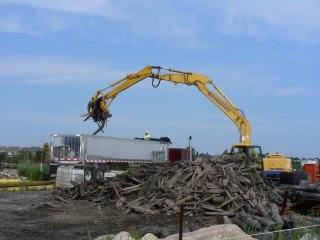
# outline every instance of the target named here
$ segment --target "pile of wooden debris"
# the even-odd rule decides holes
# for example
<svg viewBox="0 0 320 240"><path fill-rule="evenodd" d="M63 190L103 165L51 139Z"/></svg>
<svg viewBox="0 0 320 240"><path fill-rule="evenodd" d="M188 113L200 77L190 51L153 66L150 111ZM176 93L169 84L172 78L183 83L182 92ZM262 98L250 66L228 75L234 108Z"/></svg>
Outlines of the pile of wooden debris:
<svg viewBox="0 0 320 240"><path fill-rule="evenodd" d="M143 164L131 171L126 172L104 182L87 182L83 184L73 183L74 187L64 190L63 195L73 199L86 199L92 202L104 204L114 204L120 209L128 213L132 211L137 212L152 214L163 212L170 214L180 211L180 207L182 204L186 215L199 214L209 216L232 216L246 205L253 207L259 204L263 205L270 201L280 204L283 200L277 189L273 189L266 185L252 162L247 158L242 155L224 155L204 159L199 158L194 161L181 161L173 163Z"/></svg>
<svg viewBox="0 0 320 240"><path fill-rule="evenodd" d="M20 178L14 169L4 169L4 171L2 172L0 172L0 179L16 179ZM26 179L24 178L22 177L22 179Z"/></svg>

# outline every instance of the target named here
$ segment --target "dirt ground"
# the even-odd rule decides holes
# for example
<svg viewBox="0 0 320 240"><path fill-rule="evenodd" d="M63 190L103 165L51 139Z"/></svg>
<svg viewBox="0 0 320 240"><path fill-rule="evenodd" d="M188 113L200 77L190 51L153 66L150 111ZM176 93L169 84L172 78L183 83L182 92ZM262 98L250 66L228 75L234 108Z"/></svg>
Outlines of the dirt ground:
<svg viewBox="0 0 320 240"><path fill-rule="evenodd" d="M101 235L109 233L117 233L121 231L144 234L150 231L160 237L164 237L171 234L178 233L179 225L179 216L156 215L126 214L112 206L102 206L85 201L79 200L73 200L67 203L56 200L52 197L57 194L56 190L48 191L3 192L0 192L0 239L13 239L17 240L24 239L89 239L93 239ZM202 219L198 217L194 216L185 218L185 227L186 231L193 231L202 227L213 225L222 223L220 218L214 218Z"/></svg>

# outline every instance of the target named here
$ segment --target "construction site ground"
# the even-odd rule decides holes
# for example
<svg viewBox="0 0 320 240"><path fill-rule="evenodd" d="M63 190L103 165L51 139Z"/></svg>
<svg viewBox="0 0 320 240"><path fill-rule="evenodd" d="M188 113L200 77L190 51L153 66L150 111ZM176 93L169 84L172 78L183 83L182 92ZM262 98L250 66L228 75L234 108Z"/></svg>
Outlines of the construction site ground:
<svg viewBox="0 0 320 240"><path fill-rule="evenodd" d="M111 206L103 206L91 203L85 200L75 200L68 202L53 200L57 190L47 190L45 191L0 192L0 239L13 239L17 240L24 239L93 239L101 235L109 233L117 233L121 231L144 234L148 232L153 232L162 237L179 232L179 215L168 216L165 214L148 215L136 214L127 214ZM191 231L207 226L223 223L219 217L211 217L204 221L203 218L194 216L185 219L185 228Z"/></svg>

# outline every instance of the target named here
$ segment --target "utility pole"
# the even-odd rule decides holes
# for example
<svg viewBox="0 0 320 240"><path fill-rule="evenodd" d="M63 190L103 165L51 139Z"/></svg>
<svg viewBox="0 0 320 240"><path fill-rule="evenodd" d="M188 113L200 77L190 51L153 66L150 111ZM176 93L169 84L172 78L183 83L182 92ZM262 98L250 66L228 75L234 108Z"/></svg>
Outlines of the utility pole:
<svg viewBox="0 0 320 240"><path fill-rule="evenodd" d="M190 155L190 160L192 160L192 136L189 136L189 155L190 153L189 157Z"/></svg>

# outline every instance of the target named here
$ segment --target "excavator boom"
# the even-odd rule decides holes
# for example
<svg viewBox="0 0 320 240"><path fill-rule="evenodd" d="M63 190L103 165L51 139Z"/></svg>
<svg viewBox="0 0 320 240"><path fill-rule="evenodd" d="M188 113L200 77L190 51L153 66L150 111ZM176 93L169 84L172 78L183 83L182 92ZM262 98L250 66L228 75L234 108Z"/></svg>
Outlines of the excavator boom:
<svg viewBox="0 0 320 240"><path fill-rule="evenodd" d="M97 92L92 98L87 107L88 113L84 115L85 121L91 118L98 124L99 128L93 133L96 134L104 129L104 127L107 120L112 116L109 111L110 106L119 93L127 89L133 85L147 78L151 78L153 87L157 88L162 80L172 82L175 84L185 84L191 86L195 86L214 104L234 122L240 133L240 144L245 145L251 145L251 129L248 121L241 110L239 110L213 82L213 81L204 75L172 69L168 69L157 66L148 66L136 73L130 74L123 78L113 83L106 88ZM215 91L211 90L207 85L212 85ZM107 89L111 90L108 92L104 93ZM158 83L154 83L156 79Z"/></svg>

